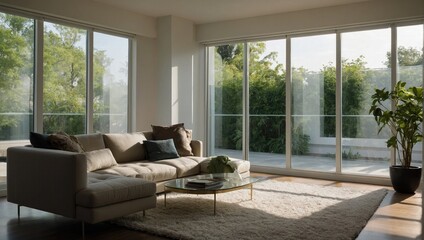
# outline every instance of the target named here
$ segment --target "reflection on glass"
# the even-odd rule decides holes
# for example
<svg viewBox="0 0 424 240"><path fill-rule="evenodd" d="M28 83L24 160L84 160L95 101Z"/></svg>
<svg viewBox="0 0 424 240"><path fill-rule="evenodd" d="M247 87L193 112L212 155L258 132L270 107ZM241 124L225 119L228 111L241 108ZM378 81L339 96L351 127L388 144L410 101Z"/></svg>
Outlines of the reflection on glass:
<svg viewBox="0 0 424 240"><path fill-rule="evenodd" d="M44 57L43 61L44 71L43 108L43 126L45 134L59 131L63 131L69 134L80 134L85 133L86 125L86 31L76 28L45 22L44 29Z"/></svg>
<svg viewBox="0 0 424 240"><path fill-rule="evenodd" d="M382 88L391 89L391 77L390 64L388 63L391 47L390 38L390 29L373 30L344 33L341 35L342 43L341 47L342 53L342 172L349 173L387 176L390 156L390 151L387 149L385 141L388 135L387 131L378 134L378 127L372 115L368 114L371 103L371 96L374 92L374 88Z"/></svg>
<svg viewBox="0 0 424 240"><path fill-rule="evenodd" d="M94 109L94 132L112 133L121 132L127 132L127 126L128 118L127 114L128 104L128 39L94 32L94 51L93 55L94 63L94 97L93 101Z"/></svg>
<svg viewBox="0 0 424 240"><path fill-rule="evenodd" d="M253 165L268 166L285 167L285 89L285 40L272 40L274 41L254 42L249 42L249 115L250 133L249 144L249 159Z"/></svg>
<svg viewBox="0 0 424 240"><path fill-rule="evenodd" d="M209 81L211 86L209 88L211 100L210 115L211 136L210 141L211 142L210 155L227 155L231 157L242 158L242 154L243 132L242 128L243 124L243 44L230 44L218 46L209 47Z"/></svg>
<svg viewBox="0 0 424 240"><path fill-rule="evenodd" d="M291 133L292 143L292 167L296 169L331 172L335 172L335 71L336 49L336 34L294 38L292 40L292 129Z"/></svg>
<svg viewBox="0 0 424 240"><path fill-rule="evenodd" d="M422 86L423 76L423 32L424 24L409 26L402 27L398 27L397 30L398 58L398 80L406 82L408 87L415 86ZM413 150L412 161L411 165L416 166L422 166L422 145L423 144L419 143L414 146ZM399 164L399 160L397 163Z"/></svg>

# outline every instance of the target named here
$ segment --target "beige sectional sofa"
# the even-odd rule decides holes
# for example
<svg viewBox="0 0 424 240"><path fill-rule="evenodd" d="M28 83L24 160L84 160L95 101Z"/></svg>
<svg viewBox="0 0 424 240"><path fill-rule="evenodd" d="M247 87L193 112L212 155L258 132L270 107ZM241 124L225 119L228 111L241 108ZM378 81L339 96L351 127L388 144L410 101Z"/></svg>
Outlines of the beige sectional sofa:
<svg viewBox="0 0 424 240"><path fill-rule="evenodd" d="M164 183L169 180L198 174L207 173L208 158L202 156L202 141L192 140L190 144L194 156L184 156L179 158L150 161L147 158L143 140L152 139L152 132L113 134L89 134L76 136L86 153L80 153L31 147L31 146L9 148L7 154L7 161L8 201L13 203L78 219L84 222L94 223L156 207L156 193L164 191ZM241 176L249 176L250 165L248 161L233 159ZM114 157L108 157L109 148ZM110 162L104 158L111 158Z"/></svg>

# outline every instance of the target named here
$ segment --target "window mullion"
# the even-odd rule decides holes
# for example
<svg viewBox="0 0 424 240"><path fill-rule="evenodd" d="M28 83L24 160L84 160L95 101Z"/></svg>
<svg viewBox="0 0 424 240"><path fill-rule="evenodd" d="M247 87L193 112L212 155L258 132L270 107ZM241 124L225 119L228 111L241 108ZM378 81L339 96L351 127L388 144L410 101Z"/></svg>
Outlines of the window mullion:
<svg viewBox="0 0 424 240"><path fill-rule="evenodd" d="M398 80L398 61L397 56L398 58L397 47L397 28L395 24L394 23L391 27L391 60L390 58L391 66L391 89L393 90ZM395 147L390 149L391 152L390 165L392 165L396 164L396 151ZM395 105L393 101L392 100L391 106L393 110L395 109Z"/></svg>
<svg viewBox="0 0 424 240"><path fill-rule="evenodd" d="M286 121L285 131L286 137L285 135L286 143L285 141L286 147L285 145L286 151L286 168L290 169L291 167L291 117L292 101L292 97L291 84L292 80L291 59L291 37L287 37L286 40L286 77L285 75L286 81L286 115L285 119Z"/></svg>
<svg viewBox="0 0 424 240"><path fill-rule="evenodd" d="M93 53L94 55L93 40L93 31L88 29L87 34L87 51L86 70L87 68L86 75L86 132L89 133L93 133L93 116L94 112L93 105L94 89L93 91L94 72Z"/></svg>
<svg viewBox="0 0 424 240"><path fill-rule="evenodd" d="M244 73L243 82L243 148L243 159L249 160L249 106L249 46L247 42L244 45L243 64L244 68L243 75Z"/></svg>
<svg viewBox="0 0 424 240"><path fill-rule="evenodd" d="M127 80L128 84L127 93L128 97L127 116L127 132L132 132L136 130L136 121L135 116L136 116L135 112L136 100L135 98L136 94L136 90L137 84L135 80L136 72L136 68L132 67L137 63L136 56L137 47L135 39L129 38L128 41L128 70L127 68L128 73Z"/></svg>
<svg viewBox="0 0 424 240"><path fill-rule="evenodd" d="M43 68L44 36L44 21L41 19L36 19L35 22L35 31L34 40L35 44L34 49L34 106L34 131L42 133L43 131Z"/></svg>
<svg viewBox="0 0 424 240"><path fill-rule="evenodd" d="M342 133L342 70L341 47L341 33L337 31L336 36L336 151L335 155L336 159L336 173L341 173L342 171Z"/></svg>

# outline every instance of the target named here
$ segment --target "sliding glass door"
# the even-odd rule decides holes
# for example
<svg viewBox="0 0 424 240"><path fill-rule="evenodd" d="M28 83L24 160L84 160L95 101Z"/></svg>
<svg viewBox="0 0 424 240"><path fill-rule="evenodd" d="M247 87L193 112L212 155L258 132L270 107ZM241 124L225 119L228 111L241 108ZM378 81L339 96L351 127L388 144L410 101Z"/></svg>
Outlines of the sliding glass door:
<svg viewBox="0 0 424 240"><path fill-rule="evenodd" d="M378 135L378 127L373 116L369 114L369 109L371 105L371 97L374 93L374 88L382 88L391 89L391 72L388 56L390 56L391 48L391 32L389 27L384 29L351 32L341 33L342 74L342 171L347 173L388 176L388 169L390 157L390 151L386 146L385 142L389 134L386 130ZM390 109L390 102L388 106Z"/></svg>
<svg viewBox="0 0 424 240"><path fill-rule="evenodd" d="M248 77L249 107L249 159L253 165L266 166L284 167L285 163L286 140L285 137L285 107L286 87L285 68L285 54L286 42L283 38L282 40L274 40L248 43L249 51L249 73Z"/></svg>
<svg viewBox="0 0 424 240"><path fill-rule="evenodd" d="M423 32L424 24L419 25L405 26L397 27L397 50L398 80L406 82L408 86L419 86L423 84L423 52L424 44L423 37L424 33ZM412 164L414 166L422 166L422 144L418 144L413 147ZM396 155L397 159L400 155Z"/></svg>
<svg viewBox="0 0 424 240"><path fill-rule="evenodd" d="M336 110L336 77L335 72L336 50L336 34L323 35L292 38L291 48L292 90L292 107L291 105L292 117L291 138L292 168L317 171L335 172L336 168L335 164L336 124L335 126Z"/></svg>
<svg viewBox="0 0 424 240"><path fill-rule="evenodd" d="M210 119L209 117L211 131L214 133L210 143L210 155L226 155L238 158L243 158L242 147L243 149L243 83L244 55L243 44L229 44L227 45L222 45L209 48L209 78L210 110Z"/></svg>
<svg viewBox="0 0 424 240"><path fill-rule="evenodd" d="M391 89L399 81L406 81L409 86L423 86L423 24L407 25L402 23L397 26L392 26L358 29L346 29L323 33L287 36L283 39L246 41L238 43L208 47L209 66L208 70L210 115L209 122L209 154L246 158L251 161L253 168L263 171L298 173L305 170L311 175L321 174L334 177L334 173L342 175L371 176L375 181L388 177L388 165L395 163L397 156L393 150L387 148L386 142L390 133L385 128L378 134L378 127L373 116L369 112L371 97L377 88ZM422 145L418 144L414 147L413 165L421 165ZM387 107L391 108L391 103L387 101Z"/></svg>

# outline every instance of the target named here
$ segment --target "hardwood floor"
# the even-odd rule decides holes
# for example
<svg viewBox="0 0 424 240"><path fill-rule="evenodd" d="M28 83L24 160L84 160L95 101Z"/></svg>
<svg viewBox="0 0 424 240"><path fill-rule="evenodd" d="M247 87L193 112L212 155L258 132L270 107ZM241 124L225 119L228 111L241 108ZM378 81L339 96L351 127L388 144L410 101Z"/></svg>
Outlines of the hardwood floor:
<svg viewBox="0 0 424 240"><path fill-rule="evenodd" d="M0 240L41 239L81 239L81 222L52 214L24 207L21 207L21 218L18 222L17 215L17 206L8 202L4 197L0 199ZM410 195L397 194L390 187L384 187L390 190L380 206L358 237L359 240L368 239L421 239L421 193ZM129 230L121 227L106 223L91 225L86 224L86 239L102 240L115 239L151 239L155 240L166 239L136 231ZM275 180L282 181L287 181L310 184L330 186L359 188L360 189L378 189L384 186L380 186L340 182L313 179L270 175L264 174L251 174L258 176L266 176Z"/></svg>

